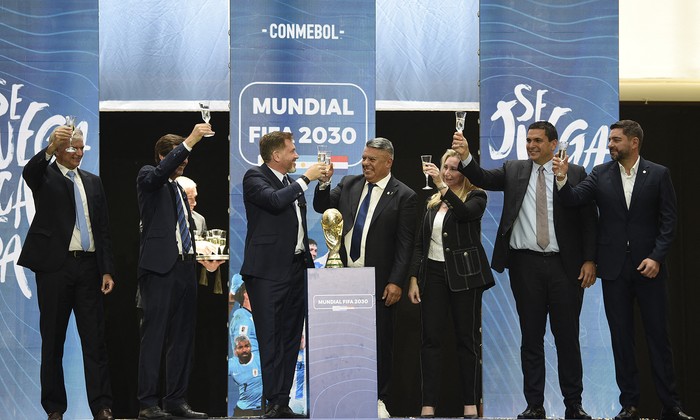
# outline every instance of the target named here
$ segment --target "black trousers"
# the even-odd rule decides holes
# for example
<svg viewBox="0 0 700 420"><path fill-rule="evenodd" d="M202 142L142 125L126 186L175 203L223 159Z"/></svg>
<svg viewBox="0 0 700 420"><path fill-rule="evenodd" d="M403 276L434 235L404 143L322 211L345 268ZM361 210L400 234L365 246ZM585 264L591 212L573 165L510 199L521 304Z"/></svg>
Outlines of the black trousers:
<svg viewBox="0 0 700 420"><path fill-rule="evenodd" d="M524 380L524 393L528 406L542 406L544 402L545 367L544 337L548 315L557 350L559 383L566 407L580 402L583 389L582 378L582 366L579 339L579 319L583 298L583 289L577 279L567 277L559 255L538 256L525 252L511 250L510 282L519 317L522 338L521 347L521 361Z"/></svg>
<svg viewBox="0 0 700 420"><path fill-rule="evenodd" d="M644 326L655 388L661 402L666 407L681 406L676 389L672 350L668 334L668 299L665 278L648 279L639 274L628 255L619 278L612 280L603 279L603 295L606 315L610 329L617 383L621 393L619 401L624 406L638 406L640 399L640 383L636 362L634 316L633 314L634 300L638 302L642 320Z"/></svg>
<svg viewBox="0 0 700 420"><path fill-rule="evenodd" d="M197 286L194 261L177 261L171 271L163 275L152 273L142 276L139 281L140 306L142 313L140 328L141 339L139 359L138 388L137 395L141 409L158 405L159 399L158 389L162 355L165 348L165 392L163 398L163 407L167 409L185 403L192 363L196 322L196 302Z"/></svg>
<svg viewBox="0 0 700 420"><path fill-rule="evenodd" d="M463 392L462 397L463 405L475 405L480 404L482 393L481 346L481 317L482 289L454 292L449 289L445 273L445 263L428 260L427 273L421 299L422 337L421 358L422 406L436 406L440 393L443 340L449 312L451 312L454 327L460 377Z"/></svg>
<svg viewBox="0 0 700 420"><path fill-rule="evenodd" d="M268 406L273 404L288 405L290 392L293 381L307 307L306 296L306 268L302 253L301 257L295 257L287 275L281 279L265 279L246 276L244 280L248 294L256 330L262 371L263 395L268 402Z"/></svg>
<svg viewBox="0 0 700 420"><path fill-rule="evenodd" d="M104 339L104 323L103 296L101 292L102 279L94 256L76 258L69 256L61 270L50 273L36 273L37 296L40 312L40 329L42 340L42 355L40 375L41 383L41 403L46 412L65 412L67 408L67 400L62 362L67 328L71 312L75 314L76 323L81 340L88 402L93 415L103 408L112 408L112 398L106 347Z"/></svg>

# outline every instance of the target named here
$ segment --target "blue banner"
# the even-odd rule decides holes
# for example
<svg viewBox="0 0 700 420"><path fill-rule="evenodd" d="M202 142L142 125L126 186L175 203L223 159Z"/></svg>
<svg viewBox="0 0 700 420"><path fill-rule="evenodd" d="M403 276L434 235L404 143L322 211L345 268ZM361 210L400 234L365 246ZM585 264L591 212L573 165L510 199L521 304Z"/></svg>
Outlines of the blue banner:
<svg viewBox="0 0 700 420"><path fill-rule="evenodd" d="M66 2L7 1L0 2L0 153L0 410L7 418L30 419L45 417L40 401L39 373L41 340L39 332L39 314L33 273L16 264L24 238L35 212L31 192L22 179L21 172L28 160L45 146L52 130L65 122L65 115L75 115L85 136L86 152L80 167L96 174L99 170L98 65L98 0L73 0ZM79 338L72 319L66 338L64 362L64 371L69 403L65 419L92 417L87 404Z"/></svg>
<svg viewBox="0 0 700 420"><path fill-rule="evenodd" d="M303 174L308 165L316 162L318 145L327 145L335 168L335 183L345 174L360 172L361 155L366 141L375 135L375 2L371 0L352 1L344 0L314 0L298 3L234 0L231 4L231 74L230 203L230 274L238 273L242 263L246 225L241 183L243 175L252 165L260 165L259 140L266 133L277 130L293 132L298 155L297 174ZM309 206L307 216L310 237L319 243L319 261L327 253L320 224L320 216ZM229 406L235 405L238 387L229 387ZM312 203L315 184L307 192L307 202ZM296 412L305 411L307 407L298 407L292 404Z"/></svg>
<svg viewBox="0 0 700 420"><path fill-rule="evenodd" d="M482 0L480 10L481 124L480 131L482 168L498 168L508 159L527 159L525 144L528 124L540 120L548 120L556 126L560 142L567 142L570 161L584 166L589 173L593 166L609 159L607 148L608 126L618 119L619 100L618 85L618 3L604 0L548 2L504 0ZM506 272L496 274L498 285L484 295L483 331L484 341L484 397L485 415L489 417L512 417L526 408L520 366L520 333L517 314ZM593 417L609 417L617 411L618 392L615 381L609 333L604 313L600 283L586 290L581 318L580 337L584 374L583 405ZM546 367L545 409L549 416L563 417L564 411L558 380L554 340L549 330L545 337ZM503 194L489 191L489 204L483 220L483 239L488 254L492 252L503 204Z"/></svg>

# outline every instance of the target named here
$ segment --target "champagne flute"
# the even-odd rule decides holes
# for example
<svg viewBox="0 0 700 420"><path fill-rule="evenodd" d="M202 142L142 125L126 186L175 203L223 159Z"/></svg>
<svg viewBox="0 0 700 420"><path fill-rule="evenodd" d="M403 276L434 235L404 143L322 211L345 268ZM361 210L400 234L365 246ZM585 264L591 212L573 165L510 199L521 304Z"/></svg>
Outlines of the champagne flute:
<svg viewBox="0 0 700 420"><path fill-rule="evenodd" d="M75 153L77 150L72 145L73 136L75 131L76 121L76 116L70 115L66 115L65 117L66 121L66 125L70 127L72 131L71 135L69 139L69 146L64 150L67 152L71 153Z"/></svg>
<svg viewBox="0 0 700 420"><path fill-rule="evenodd" d="M325 183L329 181L326 175L329 168L330 163L331 159L331 153L327 145L319 145L318 147L317 162L325 165L321 178L319 178L320 182Z"/></svg>
<svg viewBox="0 0 700 420"><path fill-rule="evenodd" d="M203 121L208 124L210 120L210 101L204 101L204 100L199 102L199 105ZM214 135L212 134L205 134L204 137L211 137Z"/></svg>
<svg viewBox="0 0 700 420"><path fill-rule="evenodd" d="M325 145L318 145L317 154L317 162L320 163L325 163L327 159L328 155L328 147Z"/></svg>
<svg viewBox="0 0 700 420"><path fill-rule="evenodd" d="M461 132L464 130L465 125L466 111L457 111L455 112L456 124L456 131Z"/></svg>
<svg viewBox="0 0 700 420"><path fill-rule="evenodd" d="M421 155L422 166L425 177L425 186L421 189L426 190L430 190L433 188L429 186L429 176L427 172L426 171L426 165L427 163L431 163L432 159L432 155Z"/></svg>
<svg viewBox="0 0 700 420"><path fill-rule="evenodd" d="M220 234L219 238L220 252L223 256L227 241L227 231L225 230L219 230L219 234Z"/></svg>
<svg viewBox="0 0 700 420"><path fill-rule="evenodd" d="M562 160L562 161L566 159L567 155L567 150L568 145L566 141L560 141L558 150L556 154L557 157ZM557 177L558 176L562 175L559 173L557 173Z"/></svg>

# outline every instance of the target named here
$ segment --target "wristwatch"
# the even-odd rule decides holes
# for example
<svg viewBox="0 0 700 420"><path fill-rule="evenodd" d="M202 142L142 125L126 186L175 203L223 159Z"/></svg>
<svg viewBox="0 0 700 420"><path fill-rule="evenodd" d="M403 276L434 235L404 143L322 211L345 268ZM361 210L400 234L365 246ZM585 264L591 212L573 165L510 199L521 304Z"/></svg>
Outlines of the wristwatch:
<svg viewBox="0 0 700 420"><path fill-rule="evenodd" d="M307 176L303 175L300 176L300 178L308 185L306 186L310 185L311 181L310 180Z"/></svg>

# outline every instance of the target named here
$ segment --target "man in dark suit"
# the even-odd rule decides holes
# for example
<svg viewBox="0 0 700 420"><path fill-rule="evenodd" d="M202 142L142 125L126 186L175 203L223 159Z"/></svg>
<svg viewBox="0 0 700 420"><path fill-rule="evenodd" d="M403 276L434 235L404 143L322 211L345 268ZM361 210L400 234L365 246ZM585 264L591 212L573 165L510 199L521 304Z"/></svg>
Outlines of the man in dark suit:
<svg viewBox="0 0 700 420"><path fill-rule="evenodd" d="M399 301L408 276L408 267L412 256L417 200L415 192L390 174L395 151L390 140L380 137L368 141L362 155L362 175L344 177L334 189L319 185L314 194L314 208L319 214L330 208L336 208L343 216L343 239L341 243L340 256L345 267L375 267L375 292L385 303L376 305L378 372L378 417L390 417L384 401L389 397L392 365L394 314L394 304Z"/></svg>
<svg viewBox="0 0 700 420"><path fill-rule="evenodd" d="M312 181L320 178L326 164L313 164L299 179L291 180L287 174L295 172L298 157L291 133L276 131L264 135L260 141L260 154L264 163L247 171L242 182L247 221L247 230L243 264L240 272L243 278L250 301L256 330L262 370L263 394L268 403L264 418L293 418L294 414L289 406L289 397L294 375L306 311L306 269L314 267L309 251L306 220L306 204L304 192Z"/></svg>
<svg viewBox="0 0 700 420"><path fill-rule="evenodd" d="M567 205L579 205L594 201L600 213L597 264L602 283L605 308L610 329L617 381L622 409L615 419L620 420L637 419L640 390L638 371L635 361L634 326L633 308L635 297L638 302L645 331L656 390L663 407L660 418L664 420L689 420L694 419L682 411L679 397L676 391L672 354L667 328L667 268L664 262L672 244L676 221L676 199L669 170L665 167L641 158L640 153L644 131L636 121L622 120L611 125L608 146L613 161L596 166L586 179L577 184L570 182L571 169L566 161L555 160L560 199Z"/></svg>
<svg viewBox="0 0 700 420"><path fill-rule="evenodd" d="M494 247L492 266L498 272L509 269L510 282L519 317L522 340L521 347L521 359L527 408L517 418L532 419L543 419L546 415L544 407L545 359L543 340L548 314L557 349L559 382L565 405L565 418L590 419L581 404L582 384L582 366L579 339L579 319L584 289L595 283L595 251L596 215L593 205L576 208L563 207L554 193L554 174L552 170L552 160L558 141L557 131L550 122L540 121L529 125L526 146L529 159L506 161L501 168L483 170L470 155L467 142L460 131L454 134L452 147L462 156L461 172L474 184L486 190L504 191L503 210ZM579 166L572 166L571 181L577 183L585 178L585 170Z"/></svg>
<svg viewBox="0 0 700 420"><path fill-rule="evenodd" d="M77 168L83 156L84 144L82 131L63 125L54 130L50 137L49 144L29 161L23 171L23 177L33 193L36 212L28 232L18 263L35 273L40 314L40 329L42 340L41 377L41 402L51 420L60 420L68 407L63 375L62 360L66 331L71 311L75 314L83 355L88 402L95 419L114 419L111 412L112 398L104 333L103 295L110 293L115 285L112 276L114 268L106 199L100 177ZM66 151L72 135L73 152ZM50 164L53 155L57 160Z"/></svg>
<svg viewBox="0 0 700 420"><path fill-rule="evenodd" d="M140 327L141 339L137 396L140 406L139 419L156 419L169 418L173 415L188 418L208 418L205 413L193 411L186 401L186 397L191 368L196 320L196 292L194 224L187 198L182 190L174 180L181 175L188 162L189 153L205 134L212 134L210 124L197 124L187 139L170 133L162 137L155 143L155 156L156 166L148 165L141 168L137 177L137 190L141 224L140 250L138 266L138 305L142 312ZM161 362L164 346L166 358L165 363L166 377L162 410L158 404L159 400L158 390Z"/></svg>

